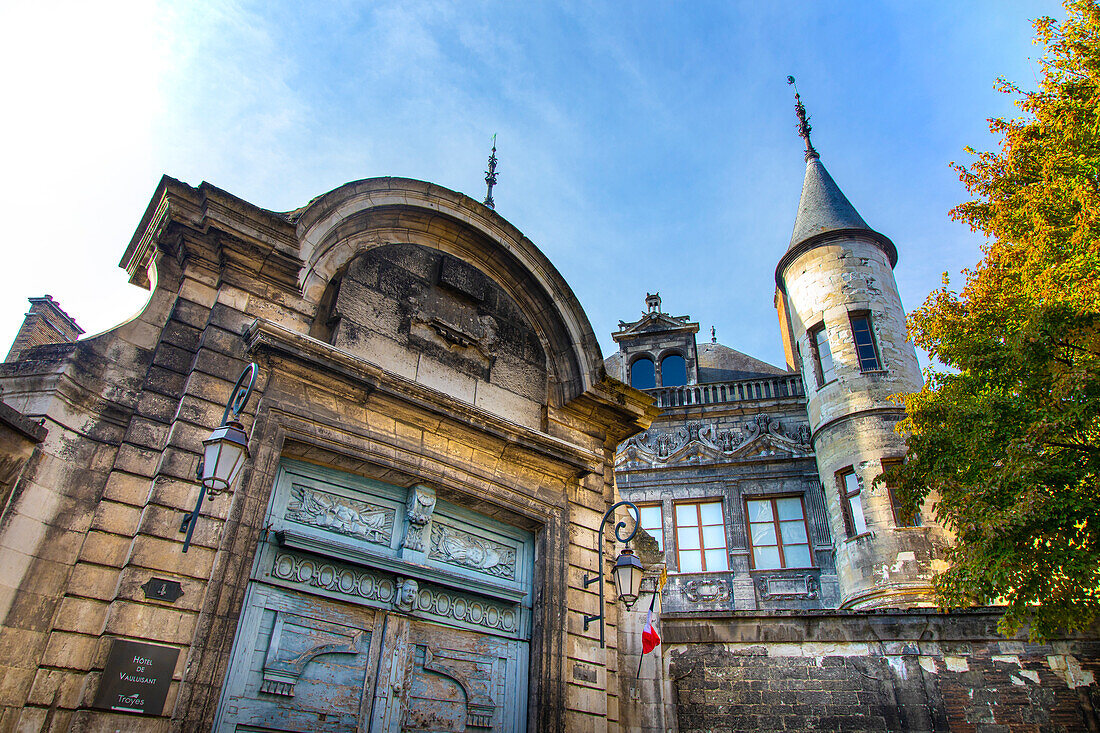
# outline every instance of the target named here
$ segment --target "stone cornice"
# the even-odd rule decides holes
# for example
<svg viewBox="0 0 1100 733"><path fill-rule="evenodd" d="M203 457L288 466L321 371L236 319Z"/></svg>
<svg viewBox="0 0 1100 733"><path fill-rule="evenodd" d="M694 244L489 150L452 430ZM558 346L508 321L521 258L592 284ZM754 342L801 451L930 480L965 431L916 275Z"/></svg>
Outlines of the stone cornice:
<svg viewBox="0 0 1100 733"><path fill-rule="evenodd" d="M147 273L156 246L175 224L195 234L184 237L182 246L187 250L175 254L182 259L193 256L229 267L245 270L250 275L262 278L297 294L297 277L302 264L298 258L298 244L294 225L282 216L258 207L205 182L196 188L164 175L120 262L120 266L128 272L132 283L148 288L150 284ZM204 247L212 251L196 251ZM218 236L207 236L216 231Z"/></svg>
<svg viewBox="0 0 1100 733"><path fill-rule="evenodd" d="M603 473L604 458L599 454L564 440L523 426L456 399L449 395L387 371L379 366L311 337L297 333L266 319L256 319L245 331L244 338L250 352L266 351L278 354L324 370L367 389L415 406L422 410L470 427L516 447L566 465L578 474Z"/></svg>

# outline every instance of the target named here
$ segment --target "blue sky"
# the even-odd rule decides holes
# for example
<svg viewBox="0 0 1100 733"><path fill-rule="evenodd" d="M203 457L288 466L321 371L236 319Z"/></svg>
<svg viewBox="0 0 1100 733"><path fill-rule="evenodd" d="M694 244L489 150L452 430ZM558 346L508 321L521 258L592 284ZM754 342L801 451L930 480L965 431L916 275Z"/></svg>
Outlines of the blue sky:
<svg viewBox="0 0 1100 733"><path fill-rule="evenodd" d="M789 242L804 169L787 74L796 75L824 164L868 223L893 239L901 255L895 274L907 309L917 308L945 270L954 273L978 261L980 239L947 215L966 195L948 163L967 160L963 147L992 147L986 117L1015 114L1011 98L993 91L998 75L1031 89L1038 73L1031 18L1064 15L1058 2L987 0L960 2L531 2L225 2L9 3L1 8L5 159L0 195L6 210L5 285L0 290L0 344L6 354L31 297L50 292L90 334L109 328L137 312L147 294L127 284L119 260L163 172L194 185L205 180L262 207L288 211L350 180L387 175L418 177L483 199L485 162L492 133L498 133L497 209L542 249L576 291L608 356L617 321L637 318L647 291L660 290L667 311L699 320L703 339L714 324L720 342L771 362L783 363L773 300L775 264Z"/></svg>

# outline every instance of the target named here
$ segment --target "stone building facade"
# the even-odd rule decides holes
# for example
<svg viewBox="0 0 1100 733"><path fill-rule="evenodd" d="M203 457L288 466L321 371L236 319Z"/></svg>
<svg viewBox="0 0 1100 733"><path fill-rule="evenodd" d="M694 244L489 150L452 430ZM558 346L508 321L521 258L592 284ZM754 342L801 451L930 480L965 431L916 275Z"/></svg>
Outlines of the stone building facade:
<svg viewBox="0 0 1100 733"><path fill-rule="evenodd" d="M681 731L724 730L1059 731L1100 730L1096 674L1100 666L1098 629L1041 644L1029 643L1025 633L1008 640L995 631L1000 612L993 608L943 613L935 609L931 583L951 535L934 523L930 499L915 516L902 510L878 477L906 451L894 427L904 414L891 395L918 390L923 383L913 348L906 340L905 314L892 272L898 256L892 240L868 227L807 143L805 179L791 243L776 267L776 307L788 364L780 369L717 343L697 343L698 323L662 312L660 294L646 294L646 311L611 334L620 348L604 362L609 374L651 395L662 411L651 427L621 443L615 457L618 492L639 507L642 524L658 543L653 561L669 569L663 595L661 664L642 668L634 688L646 690L646 699L624 693L626 717L637 731L665 731L673 720ZM637 650L637 641L624 635L624 649Z"/></svg>
<svg viewBox="0 0 1100 733"><path fill-rule="evenodd" d="M664 312L659 294L647 294L645 311L612 333L620 350L604 361L588 319L566 283L539 249L493 210L460 194L420 181L384 177L348 183L291 212L267 211L212 186L162 179L121 261L133 283L151 290L147 306L135 319L88 340L51 297L37 298L0 374L0 730L43 731L661 731L745 730L1048 731L1099 730L1096 631L1037 644L996 634L997 608L944 613L932 608L929 583L949 535L930 521L929 507L907 516L875 478L905 450L893 427L902 414L888 396L920 385L893 274L895 245L864 223L808 145L806 178L790 248L778 258L776 304L788 364L778 368L715 342L698 342L699 323ZM241 417L250 456L233 490L205 499L185 553L184 517L196 507L204 440L221 424L238 376L250 363L258 366L257 386ZM645 565L647 594L631 608L601 597L586 577L613 564L612 532L599 544L601 519L622 498L640 507L642 530L632 544ZM649 608L660 608L660 651L641 656L641 630ZM584 618L603 611L606 640Z"/></svg>
<svg viewBox="0 0 1100 733"><path fill-rule="evenodd" d="M97 337L23 346L0 369L0 387L21 438L10 446L13 485L0 528L0 730L570 730L607 730L619 727L618 606L606 605L607 647L581 617L598 611L597 589L581 581L612 556L596 545L599 521L613 501L612 459L616 445L648 424L657 411L642 394L606 377L594 332L572 292L543 254L503 218L467 197L427 183L389 177L349 183L288 214L263 210L206 183L196 188L164 178L121 261L134 283L152 290L138 317ZM202 442L219 423L236 379L250 361L258 364L259 380L242 417L251 456L234 491L206 499L185 554L181 520L196 504Z"/></svg>

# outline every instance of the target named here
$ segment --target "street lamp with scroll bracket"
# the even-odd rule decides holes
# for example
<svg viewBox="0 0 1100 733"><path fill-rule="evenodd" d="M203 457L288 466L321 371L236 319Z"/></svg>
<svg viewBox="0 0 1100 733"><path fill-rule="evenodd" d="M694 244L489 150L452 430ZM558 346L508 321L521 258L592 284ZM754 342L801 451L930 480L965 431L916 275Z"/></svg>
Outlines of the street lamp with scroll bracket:
<svg viewBox="0 0 1100 733"><path fill-rule="evenodd" d="M600 630L600 647L605 648L605 612L604 575L602 566L603 540L604 527L617 509L624 506L633 511L634 527L626 537L621 534L628 524L621 520L616 524L614 532L615 538L625 545L635 536L639 525L640 513L636 505L628 501L620 501L607 510L600 522L597 547L600 554L600 570L596 576L585 575L582 585L586 588L593 583L599 582L599 613L594 615L583 614L585 632L591 623L599 620ZM613 572L619 599L630 609L639 596L644 567L629 547L624 547L617 560Z"/></svg>
<svg viewBox="0 0 1100 733"><path fill-rule="evenodd" d="M185 554L190 546L194 530L204 499L208 493L212 499L221 493L231 491L248 457L248 438L239 419L252 393L258 371L257 365L253 362L248 364L239 377L227 402L221 423L203 442L204 450L196 471L200 484L200 492L194 511L185 515L179 531L187 533L182 550Z"/></svg>

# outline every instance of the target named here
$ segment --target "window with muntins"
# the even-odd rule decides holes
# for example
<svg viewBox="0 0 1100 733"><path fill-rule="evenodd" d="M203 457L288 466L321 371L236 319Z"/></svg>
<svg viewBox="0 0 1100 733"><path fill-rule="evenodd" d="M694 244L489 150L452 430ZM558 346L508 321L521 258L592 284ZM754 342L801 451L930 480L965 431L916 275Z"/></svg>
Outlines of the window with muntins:
<svg viewBox="0 0 1100 733"><path fill-rule="evenodd" d="M660 504L653 505L638 505L640 516L640 526L644 529L657 541L658 549L663 551L663 525L662 508Z"/></svg>
<svg viewBox="0 0 1100 733"><path fill-rule="evenodd" d="M916 527L921 526L921 520L919 511L908 512L903 509L896 498L894 486L889 482L886 483L896 526L901 527ZM895 466L900 465L904 460L900 458L884 458L881 462L884 473Z"/></svg>
<svg viewBox="0 0 1100 733"><path fill-rule="evenodd" d="M651 359L642 357L636 360L631 364L630 371L630 385L637 389L648 389L656 387L654 363Z"/></svg>
<svg viewBox="0 0 1100 733"><path fill-rule="evenodd" d="M824 324L820 324L809 331L811 354L818 388L835 379L835 370L828 338L828 334Z"/></svg>
<svg viewBox="0 0 1100 733"><path fill-rule="evenodd" d="M844 516L846 533L850 537L865 533L867 529L862 503L861 492L861 486L857 476L851 467L840 471L837 475L841 504Z"/></svg>
<svg viewBox="0 0 1100 733"><path fill-rule="evenodd" d="M676 354L671 354L661 359L661 380L662 386L682 386L687 384L687 377L686 362L683 356Z"/></svg>
<svg viewBox="0 0 1100 733"><path fill-rule="evenodd" d="M804 568L813 566L803 503L800 496L752 499L746 501L746 506L753 563L754 569Z"/></svg>
<svg viewBox="0 0 1100 733"><path fill-rule="evenodd" d="M675 506L675 522L678 562L680 572L698 572L725 571L729 569L723 509L721 501L706 501L704 502L678 503Z"/></svg>
<svg viewBox="0 0 1100 733"><path fill-rule="evenodd" d="M854 341L856 348L860 371L876 371L882 369L871 325L870 313L852 313L850 317Z"/></svg>

